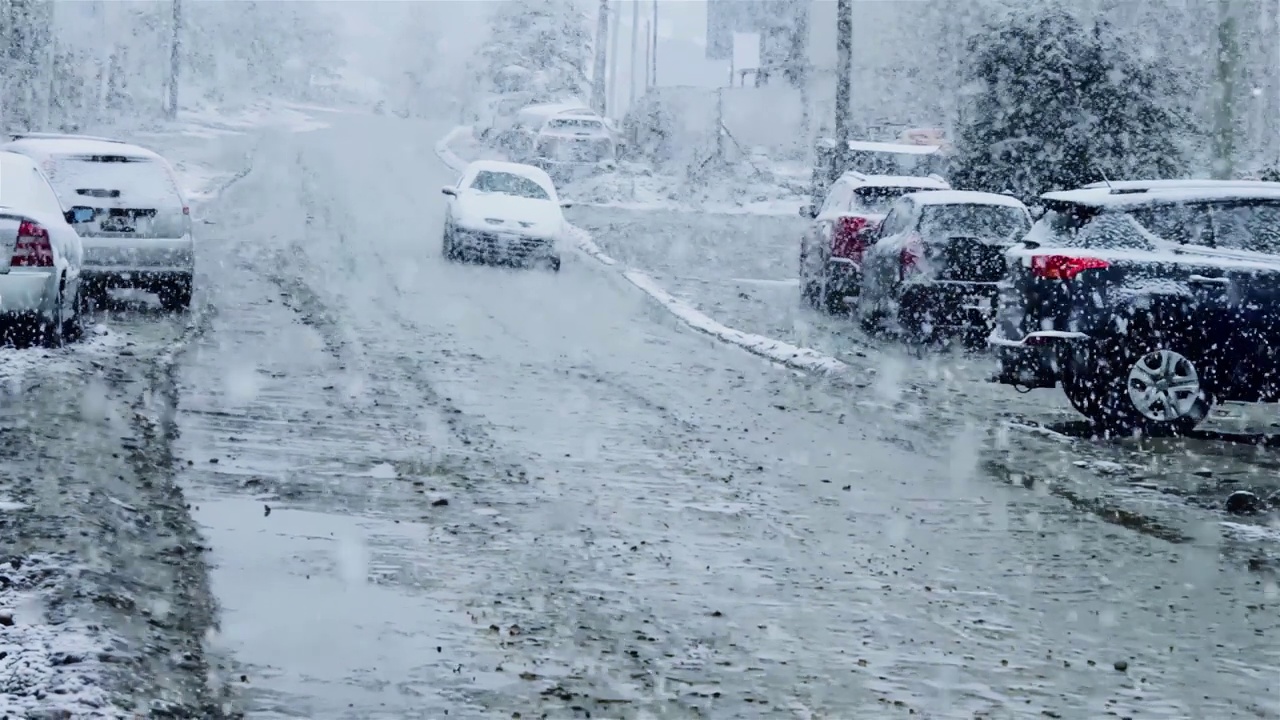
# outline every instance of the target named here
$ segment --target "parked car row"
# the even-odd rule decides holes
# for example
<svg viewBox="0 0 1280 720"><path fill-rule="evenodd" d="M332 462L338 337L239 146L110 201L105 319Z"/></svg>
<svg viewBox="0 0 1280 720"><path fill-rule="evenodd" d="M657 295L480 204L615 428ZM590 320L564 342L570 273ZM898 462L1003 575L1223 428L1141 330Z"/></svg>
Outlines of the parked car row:
<svg viewBox="0 0 1280 720"><path fill-rule="evenodd" d="M1216 402L1280 402L1280 182L1181 180L1104 182L1041 196L1044 213L1036 222L1022 202L1002 195L952 190L941 179L873 176L851 171L833 185L821 208L801 211L813 221L800 243L800 286L804 301L827 312L851 312L869 331L893 331L908 340L926 341L958 333L986 340L1000 362L996 381L1024 390L1061 386L1072 406L1105 430L1162 434L1184 434L1203 420Z"/></svg>
<svg viewBox="0 0 1280 720"><path fill-rule="evenodd" d="M503 151L511 160L536 166L560 181L567 181L614 169L619 156L619 132L607 118L602 117L580 102L545 102L516 105L509 104L512 99L501 97L490 103L479 134L480 139ZM518 102L525 96L517 94L513 98Z"/></svg>
<svg viewBox="0 0 1280 720"><path fill-rule="evenodd" d="M0 297L0 321L8 341L56 347L80 335L83 310L104 304L109 288L135 287L156 293L165 309L184 309L190 304L194 267L194 252L190 212L172 168L158 153L116 140L78 135L23 133L0 147Z"/></svg>

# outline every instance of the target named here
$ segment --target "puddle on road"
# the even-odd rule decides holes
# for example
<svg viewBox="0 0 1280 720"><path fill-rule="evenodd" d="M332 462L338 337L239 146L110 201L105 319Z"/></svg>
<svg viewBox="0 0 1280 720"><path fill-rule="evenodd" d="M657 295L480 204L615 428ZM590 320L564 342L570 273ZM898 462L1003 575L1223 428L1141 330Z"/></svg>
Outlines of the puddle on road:
<svg viewBox="0 0 1280 720"><path fill-rule="evenodd" d="M262 500L224 497L196 501L192 511L212 546L212 585L222 605L222 625L214 646L234 657L247 682L234 682L250 702L248 717L326 717L339 708L382 708L384 717L440 717L460 704L438 680L453 675L470 686L500 686L513 679L460 657L460 647L478 632L457 597L442 595L443 584L432 572L433 529L426 525L373 517L329 514L272 505L269 515Z"/></svg>

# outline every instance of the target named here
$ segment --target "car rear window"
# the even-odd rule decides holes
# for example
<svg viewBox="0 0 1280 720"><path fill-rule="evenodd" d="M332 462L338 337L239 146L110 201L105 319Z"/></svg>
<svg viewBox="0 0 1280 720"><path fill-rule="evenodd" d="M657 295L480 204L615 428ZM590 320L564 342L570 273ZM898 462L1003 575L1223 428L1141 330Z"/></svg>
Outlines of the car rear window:
<svg viewBox="0 0 1280 720"><path fill-rule="evenodd" d="M919 188L871 186L859 188L855 191L849 210L860 211L877 214L886 214L894 202L905 194L921 191Z"/></svg>
<svg viewBox="0 0 1280 720"><path fill-rule="evenodd" d="M964 204L926 206L922 209L920 225L921 231L925 236L932 237L955 235L970 235L987 238L1005 238L1025 233L1030 225L1025 213L1018 208L999 205Z"/></svg>
<svg viewBox="0 0 1280 720"><path fill-rule="evenodd" d="M168 167L160 161L150 158L131 156L84 155L57 157L47 167L50 181L66 205L93 204L93 200L116 199L127 202L135 201L181 205L181 195Z"/></svg>
<svg viewBox="0 0 1280 720"><path fill-rule="evenodd" d="M550 200L549 195L537 182L516 174L483 170L477 173L469 188L486 192L497 193L541 200Z"/></svg>
<svg viewBox="0 0 1280 720"><path fill-rule="evenodd" d="M1048 246L1106 249L1124 249L1151 250L1155 248L1153 234L1148 231L1131 215L1119 212L1100 212L1093 208L1072 205L1064 207L1052 208L1038 221L1032 227L1025 239Z"/></svg>

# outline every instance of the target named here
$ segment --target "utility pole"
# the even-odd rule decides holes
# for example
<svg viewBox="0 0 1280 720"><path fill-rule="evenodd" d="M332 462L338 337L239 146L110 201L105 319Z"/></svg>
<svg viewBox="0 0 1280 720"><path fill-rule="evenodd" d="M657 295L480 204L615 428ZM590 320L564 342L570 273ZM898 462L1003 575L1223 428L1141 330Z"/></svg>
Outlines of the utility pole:
<svg viewBox="0 0 1280 720"><path fill-rule="evenodd" d="M614 117L620 117L617 113L617 104L621 97L618 91L617 80L619 49L619 39L620 17L617 13L612 13L610 19L610 36L608 52L608 89L607 110ZM619 0L606 0L616 8Z"/></svg>
<svg viewBox="0 0 1280 720"><path fill-rule="evenodd" d="M170 119L176 119L178 112L179 84L181 48L181 0L172 0L172 33L170 63L170 73L168 93L167 114Z"/></svg>
<svg viewBox="0 0 1280 720"><path fill-rule="evenodd" d="M645 51L645 63L644 67L645 83L646 93L649 89L650 85L649 81L650 77L650 63L651 49L650 34L651 30L649 21L647 19L644 23Z"/></svg>
<svg viewBox="0 0 1280 720"><path fill-rule="evenodd" d="M657 61L658 39L658 21L659 19L658 0L653 0L652 25L652 52L650 69L651 77L650 87L656 87L657 83Z"/></svg>
<svg viewBox="0 0 1280 720"><path fill-rule="evenodd" d="M835 121L835 139L837 143L837 157L842 158L846 156L851 133L852 39L853 0L837 0L837 75Z"/></svg>
<svg viewBox="0 0 1280 720"><path fill-rule="evenodd" d="M1219 179L1232 179L1235 167L1235 128L1240 65L1237 19L1232 11L1232 0L1218 0L1216 76L1216 100L1214 117L1212 177Z"/></svg>
<svg viewBox="0 0 1280 720"><path fill-rule="evenodd" d="M629 109L635 105L637 94L637 71L639 67L639 60L638 56L640 23L639 0L631 0L633 10L631 24L631 49L629 67L629 91L630 101L628 107Z"/></svg>
<svg viewBox="0 0 1280 720"><path fill-rule="evenodd" d="M591 106L600 116L604 116L607 110L606 103L607 44L609 19L609 0L599 0L599 4L595 42L595 53L592 80L592 89Z"/></svg>

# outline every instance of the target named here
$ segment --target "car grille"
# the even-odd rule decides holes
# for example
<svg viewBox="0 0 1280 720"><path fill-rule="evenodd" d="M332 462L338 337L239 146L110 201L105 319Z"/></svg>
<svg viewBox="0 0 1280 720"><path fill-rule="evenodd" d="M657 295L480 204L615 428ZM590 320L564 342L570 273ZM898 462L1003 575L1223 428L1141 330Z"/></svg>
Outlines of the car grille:
<svg viewBox="0 0 1280 720"><path fill-rule="evenodd" d="M549 243L543 239L514 235L504 239L496 233L478 232L463 233L466 243L473 252L478 252L490 255L518 258L529 256L545 249Z"/></svg>
<svg viewBox="0 0 1280 720"><path fill-rule="evenodd" d="M991 244L974 237L952 237L947 240L938 254L941 266L938 279L974 282L997 282L1003 278L1006 266L1004 254L1007 248L1002 245Z"/></svg>

